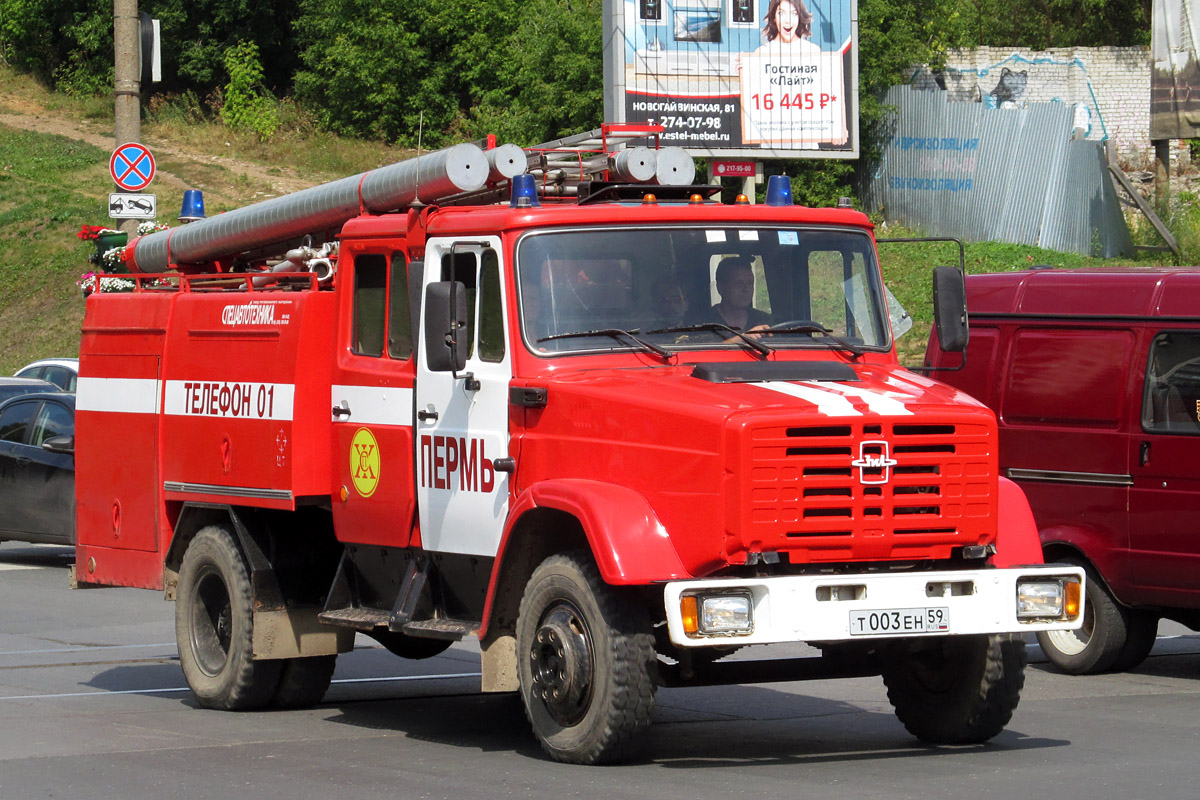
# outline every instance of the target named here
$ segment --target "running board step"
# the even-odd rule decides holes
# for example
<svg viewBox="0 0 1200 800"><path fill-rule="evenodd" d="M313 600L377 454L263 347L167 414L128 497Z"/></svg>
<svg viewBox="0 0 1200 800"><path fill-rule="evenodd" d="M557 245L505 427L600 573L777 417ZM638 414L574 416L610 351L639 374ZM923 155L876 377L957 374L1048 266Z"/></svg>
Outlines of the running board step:
<svg viewBox="0 0 1200 800"><path fill-rule="evenodd" d="M337 609L332 609L320 612L317 617L319 621L328 624L352 628L367 632L380 627L386 628L391 617L391 612L387 610L361 607L348 607Z"/></svg>
<svg viewBox="0 0 1200 800"><path fill-rule="evenodd" d="M459 640L468 636L477 635L482 624L478 621L473 621L449 619L429 619L409 622L402 625L400 629L403 633L416 637L455 640Z"/></svg>

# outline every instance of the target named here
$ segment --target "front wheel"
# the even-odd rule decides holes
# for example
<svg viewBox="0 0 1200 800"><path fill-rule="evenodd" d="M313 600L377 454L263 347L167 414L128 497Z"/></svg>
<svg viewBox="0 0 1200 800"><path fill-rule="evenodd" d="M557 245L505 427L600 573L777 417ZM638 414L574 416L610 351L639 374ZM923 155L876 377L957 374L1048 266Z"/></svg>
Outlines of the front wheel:
<svg viewBox="0 0 1200 800"><path fill-rule="evenodd" d="M1002 731L1016 709L1023 684L1026 659L1024 642L1009 635L940 637L906 641L893 647L884 660L883 675L889 698L897 716L908 731L923 741L935 744L966 744L986 741Z"/></svg>
<svg viewBox="0 0 1200 800"><path fill-rule="evenodd" d="M544 750L557 761L592 765L632 757L649 726L655 690L653 671L656 659L651 628L644 612L628 597L604 583L589 555L581 552L552 556L540 564L529 579L521 603L516 631L520 690L529 721Z"/></svg>

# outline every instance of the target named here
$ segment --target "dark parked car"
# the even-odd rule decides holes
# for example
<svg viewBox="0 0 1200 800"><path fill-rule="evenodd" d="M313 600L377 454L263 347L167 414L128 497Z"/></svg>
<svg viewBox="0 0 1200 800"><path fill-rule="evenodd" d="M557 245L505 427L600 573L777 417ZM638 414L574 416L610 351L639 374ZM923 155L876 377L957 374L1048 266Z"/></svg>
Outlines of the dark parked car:
<svg viewBox="0 0 1200 800"><path fill-rule="evenodd" d="M61 388L43 379L24 377L2 377L0 381L0 404L17 396L38 392L57 392Z"/></svg>
<svg viewBox="0 0 1200 800"><path fill-rule="evenodd" d="M45 392L23 395L0 404L0 510L0 540L16 540L42 543L75 544L74 450L74 426L75 394Z"/></svg>

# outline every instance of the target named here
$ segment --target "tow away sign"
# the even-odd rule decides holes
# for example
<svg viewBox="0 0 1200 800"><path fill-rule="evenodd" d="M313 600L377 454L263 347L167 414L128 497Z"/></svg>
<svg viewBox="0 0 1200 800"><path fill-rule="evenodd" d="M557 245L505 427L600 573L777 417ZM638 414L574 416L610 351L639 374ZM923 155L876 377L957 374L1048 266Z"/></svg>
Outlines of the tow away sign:
<svg viewBox="0 0 1200 800"><path fill-rule="evenodd" d="M109 197L109 217L115 219L152 219L156 217L156 195L150 194L134 194L112 193Z"/></svg>

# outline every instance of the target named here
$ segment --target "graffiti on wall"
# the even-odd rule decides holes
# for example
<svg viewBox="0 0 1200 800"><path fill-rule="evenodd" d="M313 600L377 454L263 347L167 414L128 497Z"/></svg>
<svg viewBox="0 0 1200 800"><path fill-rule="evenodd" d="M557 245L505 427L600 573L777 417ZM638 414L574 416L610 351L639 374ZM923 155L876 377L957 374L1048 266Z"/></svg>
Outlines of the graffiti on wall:
<svg viewBox="0 0 1200 800"><path fill-rule="evenodd" d="M923 67L914 72L909 84L914 90L945 91L947 100L954 102L975 102L994 109L1010 110L1024 108L1034 102L1054 102L1075 106L1074 126L1080 138L1107 140L1108 135L1087 66L1082 59L1031 58L1015 52L1005 59L982 67L948 64L943 70L933 71Z"/></svg>

